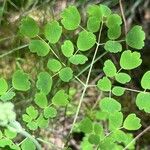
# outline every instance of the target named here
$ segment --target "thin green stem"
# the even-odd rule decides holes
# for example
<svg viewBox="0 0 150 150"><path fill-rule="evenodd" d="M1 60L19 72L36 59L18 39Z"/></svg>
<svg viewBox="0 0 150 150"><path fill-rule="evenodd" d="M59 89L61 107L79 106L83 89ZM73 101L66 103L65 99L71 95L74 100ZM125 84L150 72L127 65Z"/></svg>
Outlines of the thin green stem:
<svg viewBox="0 0 150 150"><path fill-rule="evenodd" d="M122 150L127 150L132 143L138 139L144 134L148 131L150 130L150 126L149 126L146 128L139 134L129 143L128 142L128 146L127 144L126 147Z"/></svg>
<svg viewBox="0 0 150 150"><path fill-rule="evenodd" d="M88 85L92 70L94 63L94 61L96 57L99 46L99 44L98 44L97 44L93 57L89 70L85 85L81 96L79 102L76 112L72 125L72 126L69 133L67 140L66 144L65 142L65 147L67 145L70 138L70 136L73 130L78 117L81 106L82 103L87 89ZM98 43L100 42L101 34L103 26L103 21L100 28L100 30L98 38Z"/></svg>
<svg viewBox="0 0 150 150"><path fill-rule="evenodd" d="M28 44L24 45L18 47L11 50L6 53L0 55L0 58L2 58L17 51L18 50L22 49L28 46Z"/></svg>

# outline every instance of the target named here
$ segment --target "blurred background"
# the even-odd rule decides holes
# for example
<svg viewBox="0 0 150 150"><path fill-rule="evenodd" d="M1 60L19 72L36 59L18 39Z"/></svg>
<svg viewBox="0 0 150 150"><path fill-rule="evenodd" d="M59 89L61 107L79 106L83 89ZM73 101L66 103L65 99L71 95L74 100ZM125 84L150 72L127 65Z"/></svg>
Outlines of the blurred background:
<svg viewBox="0 0 150 150"><path fill-rule="evenodd" d="M44 24L49 20L56 18L58 21L60 17L60 12L67 6L72 4L77 6L82 16L82 27L86 26L86 9L89 4L104 4L110 7L114 11L121 15L120 6L118 0L0 0L0 76L2 76L9 80L11 79L11 76L15 69L21 66L25 71L30 73L34 79L37 73L38 68L43 64L45 60L39 58L33 54L31 54L26 46L24 46L27 41L22 38L18 32L18 28L21 20L24 16L30 16L34 18L38 23L41 28L43 28ZM131 27L136 24L141 25L146 34L145 46L141 52L143 62L140 68L138 68L131 72L132 76L132 83L129 85L131 88L140 90L140 80L145 71L150 70L150 0L122 0L122 4L127 25L127 31ZM122 104L126 115L131 112L135 112L142 119L142 123L143 127L135 134L135 136L141 132L145 128L150 125L150 115L138 110L135 105L135 97L134 93L128 92L123 96L121 98ZM61 123L65 124L65 128L63 128L63 133L68 132L68 129L73 118L65 119L64 123L63 113L61 118L59 118L56 125L58 129L57 132L53 132L53 138L57 139L57 143L61 142L59 133L62 132L62 129L58 127ZM97 93L94 89L91 89L87 92L86 99L84 102L83 108L79 117L82 117L90 106L93 102L94 104ZM92 77L91 76L91 83L98 81L97 76L102 76L102 67L105 60L108 56L106 56L101 60L96 62L94 66ZM145 150L150 150L150 132L147 132L138 140L137 145L137 150L140 150L145 147ZM70 144L74 149L78 149L78 145L77 143L81 141L83 137L83 133L74 133L72 140ZM24 104L16 98L14 101L16 104L17 110L16 108L18 116ZM72 83L72 87L76 87L77 93L74 98L77 100L80 96L81 87L76 83ZM67 36L75 42L76 42L75 32L69 34L64 32L61 40ZM120 55L114 55L108 54L113 60L117 64ZM18 97L24 99L31 97L30 93L26 94L28 95L18 94ZM85 70L85 73L81 75L81 79L85 79L87 73ZM92 56L92 52L87 54L90 62ZM48 133L44 131L40 131L42 135L43 133L47 136ZM79 103L75 101L75 107ZM106 40L104 35L102 40ZM76 68L80 73L80 68ZM124 33L121 35L124 36Z"/></svg>

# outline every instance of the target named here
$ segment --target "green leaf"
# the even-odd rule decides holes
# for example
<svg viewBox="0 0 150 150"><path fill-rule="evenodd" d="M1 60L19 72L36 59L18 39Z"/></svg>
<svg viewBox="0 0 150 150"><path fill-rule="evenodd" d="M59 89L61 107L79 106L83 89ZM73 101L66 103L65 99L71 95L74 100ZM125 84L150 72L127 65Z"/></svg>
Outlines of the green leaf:
<svg viewBox="0 0 150 150"><path fill-rule="evenodd" d="M52 103L57 106L65 106L69 103L68 99L69 97L65 92L64 90L59 90L54 96L52 99Z"/></svg>
<svg viewBox="0 0 150 150"><path fill-rule="evenodd" d="M131 78L127 73L124 73L120 72L122 73L117 73L115 77L116 81L120 83L125 84L129 82L130 82Z"/></svg>
<svg viewBox="0 0 150 150"><path fill-rule="evenodd" d="M5 129L4 132L5 136L10 139L14 139L17 135L17 132L13 131L9 129Z"/></svg>
<svg viewBox="0 0 150 150"><path fill-rule="evenodd" d="M21 24L19 28L20 28L20 33L24 35L24 36L28 36L28 37L32 38L37 36L39 32L39 28L37 24L34 19L30 17L28 17L24 18L21 22Z"/></svg>
<svg viewBox="0 0 150 150"><path fill-rule="evenodd" d="M105 5L100 4L99 7L100 7L100 11L101 11L103 19L106 17L108 17L111 13L111 11L109 7Z"/></svg>
<svg viewBox="0 0 150 150"><path fill-rule="evenodd" d="M100 138L103 133L103 129L102 125L101 125L97 123L95 123L94 126L94 133L100 135Z"/></svg>
<svg viewBox="0 0 150 150"><path fill-rule="evenodd" d="M28 138L24 140L21 144L21 149L24 150L36 150L36 148L33 142Z"/></svg>
<svg viewBox="0 0 150 150"><path fill-rule="evenodd" d="M113 53L117 53L122 51L122 46L119 42L115 41L112 41L110 40L106 42L104 46L104 48L105 50L110 52Z"/></svg>
<svg viewBox="0 0 150 150"><path fill-rule="evenodd" d="M61 63L59 63L61 62L55 59L49 59L47 65L48 69L52 71L53 72L58 72L62 67Z"/></svg>
<svg viewBox="0 0 150 150"><path fill-rule="evenodd" d="M138 130L141 126L140 120L141 121L137 116L136 118L136 114L129 114L124 121L123 126L125 129L130 130Z"/></svg>
<svg viewBox="0 0 150 150"><path fill-rule="evenodd" d="M0 95L1 95L5 94L8 89L8 85L5 79L4 78L0 78Z"/></svg>
<svg viewBox="0 0 150 150"><path fill-rule="evenodd" d="M46 95L45 94L41 92L42 93L36 93L35 96L34 101L40 108L44 108L48 105L48 101Z"/></svg>
<svg viewBox="0 0 150 150"><path fill-rule="evenodd" d="M50 93L49 92L51 91L51 88L53 83L52 78L47 72L40 72L38 75L38 79L36 85L37 88L46 95Z"/></svg>
<svg viewBox="0 0 150 150"><path fill-rule="evenodd" d="M48 127L49 121L48 119L44 119L43 115L41 114L36 121L39 127L42 128L47 128Z"/></svg>
<svg viewBox="0 0 150 150"><path fill-rule="evenodd" d="M85 55L80 54L76 54L76 55L71 56L69 59L70 62L75 65L83 64L87 63L85 62L89 60L88 59Z"/></svg>
<svg viewBox="0 0 150 150"><path fill-rule="evenodd" d="M105 91L111 91L111 85L112 87L111 82L107 77L103 77L101 80L100 78L97 84L97 86L100 90Z"/></svg>
<svg viewBox="0 0 150 150"><path fill-rule="evenodd" d="M112 92L114 95L119 96L123 95L125 91L125 88L119 86L115 86L114 88L113 86Z"/></svg>
<svg viewBox="0 0 150 150"><path fill-rule="evenodd" d="M102 13L100 7L97 5L92 4L94 5L89 5L87 8L87 12L90 18L94 17L98 20L99 20L100 23L102 19Z"/></svg>
<svg viewBox="0 0 150 150"><path fill-rule="evenodd" d="M28 122L27 126L29 129L33 131L37 130L38 126L37 122L33 121L29 122Z"/></svg>
<svg viewBox="0 0 150 150"><path fill-rule="evenodd" d="M45 56L49 53L50 49L49 45L44 41L42 40L32 40L29 44L29 48L32 53L37 53L38 56Z"/></svg>
<svg viewBox="0 0 150 150"><path fill-rule="evenodd" d="M47 23L44 29L44 34L46 38L49 42L53 44L57 43L61 36L62 32L62 28L57 21L53 20L55 21L49 22Z"/></svg>
<svg viewBox="0 0 150 150"><path fill-rule="evenodd" d="M117 14L113 14L109 15L109 16L107 20L107 24L106 24L108 28L112 28L112 27L121 25L122 24L122 20L120 16Z"/></svg>
<svg viewBox="0 0 150 150"><path fill-rule="evenodd" d="M142 92L138 94L136 98L136 104L140 110L144 110L145 112L150 113L150 94L148 93L142 93Z"/></svg>
<svg viewBox="0 0 150 150"><path fill-rule="evenodd" d="M105 61L104 65L103 70L106 76L110 77L114 77L117 71L115 66L113 62L109 59Z"/></svg>
<svg viewBox="0 0 150 150"><path fill-rule="evenodd" d="M106 121L104 120L108 119L108 113L107 112L97 111L96 114L96 118L97 120L101 120Z"/></svg>
<svg viewBox="0 0 150 150"><path fill-rule="evenodd" d="M4 101L8 101L12 99L13 99L16 94L13 92L9 91L7 92L1 96L0 97L1 100Z"/></svg>
<svg viewBox="0 0 150 150"><path fill-rule="evenodd" d="M137 26L135 26L132 28L131 29L127 34L126 39L127 44L131 47L137 49L142 49L144 46L145 35L144 31L143 31L141 26L135 25Z"/></svg>
<svg viewBox="0 0 150 150"><path fill-rule="evenodd" d="M149 71L145 72L145 73L142 78L141 80L141 84L142 88L146 89L144 90L149 89L150 91L150 71Z"/></svg>
<svg viewBox="0 0 150 150"><path fill-rule="evenodd" d="M78 49L82 51L86 51L93 47L96 42L96 36L91 32L86 31L82 31L81 33L80 31L77 41L77 45Z"/></svg>
<svg viewBox="0 0 150 150"><path fill-rule="evenodd" d="M114 40L120 37L121 33L121 26L117 25L114 26L109 28L108 27L107 35L109 39Z"/></svg>
<svg viewBox="0 0 150 150"><path fill-rule="evenodd" d="M36 110L32 105L26 108L26 112L32 119L36 119L38 115L38 110Z"/></svg>
<svg viewBox="0 0 150 150"><path fill-rule="evenodd" d="M120 64L120 65L123 69L128 70L130 70L136 68L141 65L142 61L143 60L139 57L141 57L140 53L136 52L132 52L129 50L124 51L121 55Z"/></svg>
<svg viewBox="0 0 150 150"><path fill-rule="evenodd" d="M74 48L73 44L70 40L66 40L63 44L62 46L61 44L61 49L64 56L67 57L71 57L72 56L74 52Z"/></svg>
<svg viewBox="0 0 150 150"><path fill-rule="evenodd" d="M93 125L91 120L90 119L86 117L87 118L85 118L80 122L79 127L82 132L87 133L91 133L93 129Z"/></svg>
<svg viewBox="0 0 150 150"><path fill-rule="evenodd" d="M121 104L119 102L112 98L106 97L102 99L101 99L99 104L99 108L100 107L102 111L110 113L114 113L120 111L121 109Z"/></svg>
<svg viewBox="0 0 150 150"><path fill-rule="evenodd" d="M120 112L116 112L112 114L110 114L109 119L109 130L114 131L118 129L122 126L123 120L123 114Z"/></svg>
<svg viewBox="0 0 150 150"><path fill-rule="evenodd" d="M90 134L88 140L91 144L99 145L98 144L100 143L100 139L99 135L95 134Z"/></svg>
<svg viewBox="0 0 150 150"><path fill-rule="evenodd" d="M12 79L12 84L14 88L15 89L21 91L26 91L30 89L30 86L31 84L29 80L29 75L25 73L21 70L18 70L14 72Z"/></svg>
<svg viewBox="0 0 150 150"><path fill-rule="evenodd" d="M75 6L70 6L64 10L61 15L62 19L61 22L63 25L65 29L69 30L73 30L77 29L81 21L81 19L80 14Z"/></svg>
<svg viewBox="0 0 150 150"><path fill-rule="evenodd" d="M96 17L89 17L87 23L87 29L91 32L97 32L99 30L100 26L100 20Z"/></svg>
<svg viewBox="0 0 150 150"><path fill-rule="evenodd" d="M27 122L27 123L32 121L32 118L28 115L27 114L23 114L22 116L22 120L25 122Z"/></svg>
<svg viewBox="0 0 150 150"><path fill-rule="evenodd" d="M57 113L57 110L53 107L46 107L44 110L44 117L47 118L52 118L56 117Z"/></svg>
<svg viewBox="0 0 150 150"><path fill-rule="evenodd" d="M59 76L61 80L65 82L69 82L73 77L73 71L70 67L66 67L66 68L61 69L59 73Z"/></svg>

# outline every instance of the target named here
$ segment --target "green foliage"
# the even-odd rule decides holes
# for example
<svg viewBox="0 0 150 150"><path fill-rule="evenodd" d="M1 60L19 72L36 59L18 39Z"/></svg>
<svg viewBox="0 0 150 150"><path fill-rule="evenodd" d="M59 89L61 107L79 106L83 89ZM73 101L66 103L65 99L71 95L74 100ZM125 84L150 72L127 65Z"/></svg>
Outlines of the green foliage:
<svg viewBox="0 0 150 150"><path fill-rule="evenodd" d="M109 41L106 42L104 47L106 51L108 51L112 53L117 53L122 51L122 45L118 42L109 40Z"/></svg>
<svg viewBox="0 0 150 150"><path fill-rule="evenodd" d="M149 82L150 76L150 71L149 71L145 72L145 73L142 78L141 81L141 85L143 89L144 87L145 91L146 89L150 90L150 80Z"/></svg>
<svg viewBox="0 0 150 150"><path fill-rule="evenodd" d="M45 141L46 138L41 134L49 129L50 134L55 135L54 131L58 130L59 126L62 122L61 117L65 117L64 124L62 126L66 124L66 120L69 116L72 122L70 131L64 140L68 144L73 132L83 132L84 136L79 149L88 150L96 149L107 150L120 150L127 149L131 150L135 149L134 132L129 134L130 130L140 130L142 120L136 116L135 112L130 114L126 118L124 115L127 109L122 108L122 98L116 100L116 97L122 96L126 91L131 92L138 92L135 103L139 110L150 113L150 92L150 71L145 72L141 80L142 91L130 88L129 82L132 82L133 74L127 72L140 66L142 62L141 53L133 50L140 49L144 47L145 34L141 26L136 25L124 36L122 25L123 19L117 14L112 12L109 7L101 4L99 5L88 5L86 13L87 17L82 20L85 27L81 27L81 17L77 7L72 5L64 9L59 20L54 18L50 21L44 21L44 27L38 26L37 22L29 16L22 19L19 29L19 33L27 39L21 41L26 42L31 53L35 53L36 60L36 64L28 74L21 69L23 63L27 63L17 56L16 61L17 67L12 76L12 82L6 81L4 77L0 77L0 108L0 126L2 126L0 133L0 149L29 150L44 149L40 147L52 141ZM97 87L97 93L94 91L94 97L100 95L98 100L86 101L85 94L88 99L88 92ZM15 144L17 138L18 142L18 134L25 136L23 140ZM130 46L131 50L125 49L125 45ZM49 145L51 149L57 149L53 144L54 148ZM97 61L97 67L93 67ZM14 112L14 104L17 113ZM65 149L71 149L66 145ZM78 86L78 82L80 82L81 87ZM7 102L11 99L13 103ZM26 66L22 68L26 71ZM106 52L102 53L103 48ZM77 89L81 88L80 93ZM47 128L44 132L43 128ZM102 57L107 54L105 58ZM92 80L94 76L95 80ZM21 103L21 109L19 107Z"/></svg>
<svg viewBox="0 0 150 150"><path fill-rule="evenodd" d="M67 57L71 57L73 55L74 49L73 43L69 40L66 40L63 44L62 46L61 44L61 49L64 56Z"/></svg>
<svg viewBox="0 0 150 150"><path fill-rule="evenodd" d="M102 99L101 98L99 105L100 109L105 112L112 113L117 112L121 110L121 104L114 99L112 98L106 97Z"/></svg>
<svg viewBox="0 0 150 150"><path fill-rule="evenodd" d="M106 77L104 77L98 81L97 86L100 90L105 91L111 91L111 81Z"/></svg>
<svg viewBox="0 0 150 150"><path fill-rule="evenodd" d="M4 78L0 78L0 95L3 95L5 92L6 94L6 92L8 89L8 85L5 79Z"/></svg>
<svg viewBox="0 0 150 150"><path fill-rule="evenodd" d="M136 52L132 52L129 50L124 51L121 55L120 64L120 65L123 69L128 70L130 70L136 68L141 65L142 61L140 57L141 57L140 53Z"/></svg>
<svg viewBox="0 0 150 150"><path fill-rule="evenodd" d="M73 72L71 68L70 67L66 67L62 69L61 69L59 73L59 76L61 80L65 82L69 82L73 77Z"/></svg>
<svg viewBox="0 0 150 150"><path fill-rule="evenodd" d="M53 44L57 43L61 36L62 32L62 28L57 21L51 21L53 22L48 22L45 27L44 32L44 34L46 38L49 42Z"/></svg>
<svg viewBox="0 0 150 150"><path fill-rule="evenodd" d="M40 72L38 75L38 79L36 85L37 88L46 95L51 91L52 83L53 83L52 78L47 72Z"/></svg>
<svg viewBox="0 0 150 150"><path fill-rule="evenodd" d="M69 60L70 62L75 65L83 64L87 63L85 62L89 60L88 59L85 55L77 54L72 56L69 58Z"/></svg>
<svg viewBox="0 0 150 150"><path fill-rule="evenodd" d="M123 125L124 128L128 130L136 130L140 128L141 126L140 120L141 121L138 117L137 118L135 114L129 114L125 119Z"/></svg>
<svg viewBox="0 0 150 150"><path fill-rule="evenodd" d="M36 22L33 18L29 17L24 18L21 22L20 29L20 33L24 35L25 36L32 38L37 36L39 32L39 28Z"/></svg>
<svg viewBox="0 0 150 150"><path fill-rule="evenodd" d="M32 53L37 53L38 56L45 56L49 53L50 49L49 45L44 41L42 40L32 40L29 45L29 48Z"/></svg>
<svg viewBox="0 0 150 150"><path fill-rule="evenodd" d="M136 104L140 110L144 110L145 112L150 113L150 104L149 102L150 98L150 94L148 93L142 93L142 92L138 94L136 98Z"/></svg>
<svg viewBox="0 0 150 150"><path fill-rule="evenodd" d="M141 26L136 25L136 26L133 27L128 33L126 37L126 41L129 46L136 49L140 49L143 48L144 45L145 35L144 31L143 31Z"/></svg>
<svg viewBox="0 0 150 150"><path fill-rule="evenodd" d="M30 87L31 83L30 83L28 74L24 73L22 70L18 70L14 72L12 79L12 84L14 89L21 91L26 91L30 89Z"/></svg>
<svg viewBox="0 0 150 150"><path fill-rule="evenodd" d="M62 64L56 59L49 59L47 65L48 69L52 71L53 72L57 72L62 68Z"/></svg>
<svg viewBox="0 0 150 150"><path fill-rule="evenodd" d="M104 64L103 70L106 76L110 77L114 77L116 74L117 70L114 64L111 60L106 60Z"/></svg>
<svg viewBox="0 0 150 150"><path fill-rule="evenodd" d="M36 93L35 98L34 100L37 105L41 108L45 108L47 106L48 102L46 95L43 93Z"/></svg>
<svg viewBox="0 0 150 150"><path fill-rule="evenodd" d="M29 139L25 139L21 145L21 149L24 150L30 150L28 149L32 150L36 150L36 148L33 142Z"/></svg>
<svg viewBox="0 0 150 150"><path fill-rule="evenodd" d="M128 83L131 79L131 78L127 73L119 72L121 73L117 73L115 76L116 81L118 81L120 83L124 84Z"/></svg>
<svg viewBox="0 0 150 150"><path fill-rule="evenodd" d="M93 33L86 31L82 31L81 33L80 31L77 41L77 46L80 51L86 51L93 47L96 42L96 37Z"/></svg>
<svg viewBox="0 0 150 150"><path fill-rule="evenodd" d="M70 6L64 10L61 15L62 18L61 23L63 24L64 28L68 30L72 30L77 29L80 23L81 19L80 15L76 7L74 6Z"/></svg>
<svg viewBox="0 0 150 150"><path fill-rule="evenodd" d="M65 106L69 103L68 99L68 95L66 94L64 90L59 90L54 96L52 99L52 103L57 106Z"/></svg>

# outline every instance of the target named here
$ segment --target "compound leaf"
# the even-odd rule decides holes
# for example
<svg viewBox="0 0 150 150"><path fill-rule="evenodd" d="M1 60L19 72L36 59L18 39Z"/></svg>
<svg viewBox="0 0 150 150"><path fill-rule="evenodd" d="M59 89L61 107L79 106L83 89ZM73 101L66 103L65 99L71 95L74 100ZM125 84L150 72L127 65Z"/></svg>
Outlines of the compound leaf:
<svg viewBox="0 0 150 150"><path fill-rule="evenodd" d="M120 64L120 65L123 69L128 70L130 70L138 67L142 63L142 59L139 57L141 57L140 53L136 52L132 52L129 50L124 51L121 55Z"/></svg>
<svg viewBox="0 0 150 150"><path fill-rule="evenodd" d="M30 83L28 74L24 73L22 70L18 70L14 72L16 73L13 74L12 80L12 84L14 88L15 89L21 91L26 91L30 89L30 87L31 83Z"/></svg>
<svg viewBox="0 0 150 150"><path fill-rule="evenodd" d="M87 117L85 118L80 122L79 127L82 132L87 133L91 133L93 129L93 125L91 120Z"/></svg>
<svg viewBox="0 0 150 150"><path fill-rule="evenodd" d="M52 83L53 83L52 78L47 72L40 72L38 75L38 79L36 85L37 88L46 95L51 91Z"/></svg>
<svg viewBox="0 0 150 150"><path fill-rule="evenodd" d="M61 36L62 32L62 28L57 21L53 20L55 21L49 22L47 23L44 30L44 34L46 38L49 42L53 44L57 43Z"/></svg>
<svg viewBox="0 0 150 150"><path fill-rule="evenodd" d="M144 31L143 31L141 26L135 25L137 26L135 26L132 28L131 29L128 33L126 37L126 41L129 46L136 49L142 49L144 45L145 35Z"/></svg>
<svg viewBox="0 0 150 150"><path fill-rule="evenodd" d="M38 110L36 110L32 105L26 108L26 112L32 119L36 119L38 115Z"/></svg>
<svg viewBox="0 0 150 150"><path fill-rule="evenodd" d="M73 44L70 40L66 40L63 44L62 46L61 44L61 49L64 56L67 57L71 57L72 56L74 52L74 48Z"/></svg>
<svg viewBox="0 0 150 150"><path fill-rule="evenodd" d="M37 24L34 19L30 17L28 17L24 18L21 22L20 29L20 33L24 35L25 36L32 38L37 36L39 32L39 28Z"/></svg>
<svg viewBox="0 0 150 150"><path fill-rule="evenodd" d="M76 55L71 56L69 59L70 62L75 65L84 64L85 64L85 62L89 59L84 55L80 54L76 54Z"/></svg>
<svg viewBox="0 0 150 150"><path fill-rule="evenodd" d="M102 99L101 99L99 104L99 108L100 107L102 111L110 113L114 113L120 111L121 109L121 104L114 99L112 98L106 97Z"/></svg>
<svg viewBox="0 0 150 150"><path fill-rule="evenodd" d="M114 88L113 86L112 92L114 95L119 96L123 95L125 91L125 88L119 86L115 86Z"/></svg>
<svg viewBox="0 0 150 150"><path fill-rule="evenodd" d="M105 50L110 52L113 53L117 53L122 51L122 46L119 42L115 41L112 41L110 40L106 42L104 46L104 48Z"/></svg>
<svg viewBox="0 0 150 150"><path fill-rule="evenodd" d="M44 117L47 118L52 118L56 117L57 113L57 110L53 107L46 107L44 110Z"/></svg>
<svg viewBox="0 0 150 150"><path fill-rule="evenodd" d="M59 63L61 62L56 59L49 59L47 65L48 69L52 71L53 72L58 72L62 67L61 63Z"/></svg>
<svg viewBox="0 0 150 150"><path fill-rule="evenodd" d="M71 68L70 67L66 67L66 68L61 69L59 73L59 76L61 80L65 82L69 82L73 77L73 72Z"/></svg>
<svg viewBox="0 0 150 150"><path fill-rule="evenodd" d="M117 71L115 66L113 62L109 59L110 60L106 60L104 64L103 70L106 76L110 77L114 77Z"/></svg>
<svg viewBox="0 0 150 150"><path fill-rule="evenodd" d="M128 83L131 79L131 77L126 73L124 73L120 72L122 73L117 73L115 76L116 81L120 83L124 84Z"/></svg>
<svg viewBox="0 0 150 150"><path fill-rule="evenodd" d="M6 93L8 89L8 85L5 79L4 78L0 78L0 95L2 95Z"/></svg>
<svg viewBox="0 0 150 150"><path fill-rule="evenodd" d="M138 94L136 98L136 104L140 110L144 110L145 112L150 113L150 94L148 93L142 93L142 92Z"/></svg>
<svg viewBox="0 0 150 150"><path fill-rule="evenodd" d="M57 106L65 106L69 103L68 99L69 97L65 92L64 90L59 90L54 96L52 99L52 103Z"/></svg>
<svg viewBox="0 0 150 150"><path fill-rule="evenodd" d="M44 41L42 40L32 40L29 45L29 48L31 52L36 53L37 53L38 56L45 56L49 53L50 49L49 45Z"/></svg>
<svg viewBox="0 0 150 150"><path fill-rule="evenodd" d="M111 91L111 85L112 87L111 82L107 77L103 77L101 80L100 78L97 84L97 86L100 90L105 91Z"/></svg>
<svg viewBox="0 0 150 150"><path fill-rule="evenodd" d="M91 32L86 31L82 31L81 33L80 31L77 41L77 46L80 51L86 51L93 47L96 42L96 36Z"/></svg>
<svg viewBox="0 0 150 150"><path fill-rule="evenodd" d="M41 108L45 108L47 106L48 102L46 95L44 93L40 92L41 93L36 93L35 95L34 102Z"/></svg>
<svg viewBox="0 0 150 150"><path fill-rule="evenodd" d="M33 142L28 138L24 140L21 144L21 149L24 150L36 150L36 148Z"/></svg>
<svg viewBox="0 0 150 150"><path fill-rule="evenodd" d="M65 29L69 30L73 30L77 29L81 21L81 19L80 14L75 6L70 6L64 10L61 15L62 19L61 22L63 25Z"/></svg>
<svg viewBox="0 0 150 150"><path fill-rule="evenodd" d="M141 126L140 120L141 121L136 115L137 114L129 114L124 121L123 126L125 129L130 130L138 130Z"/></svg>
<svg viewBox="0 0 150 150"><path fill-rule="evenodd" d="M145 72L145 73L142 78L141 80L141 84L142 88L147 89L149 89L150 91L150 71L149 71Z"/></svg>

